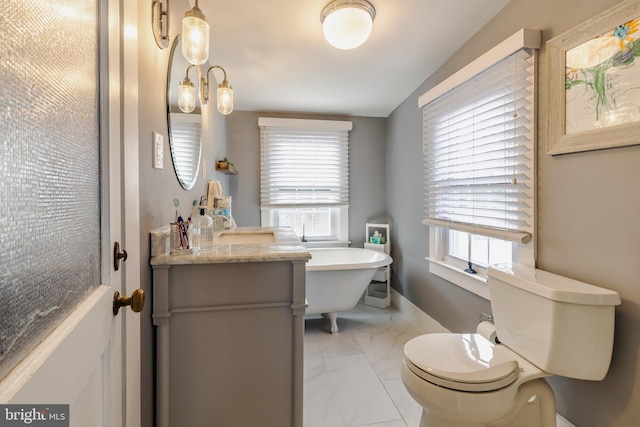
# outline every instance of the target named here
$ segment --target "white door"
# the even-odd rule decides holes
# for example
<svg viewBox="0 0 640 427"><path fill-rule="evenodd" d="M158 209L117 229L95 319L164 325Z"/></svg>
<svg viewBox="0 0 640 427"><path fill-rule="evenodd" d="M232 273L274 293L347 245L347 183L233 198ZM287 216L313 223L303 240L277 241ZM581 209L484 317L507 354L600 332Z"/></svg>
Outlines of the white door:
<svg viewBox="0 0 640 427"><path fill-rule="evenodd" d="M108 89L101 103L101 132L103 136L102 164L109 167L101 176L102 199L102 283L37 347L0 383L0 404L39 405L70 404L69 422L71 426L119 426L136 427L140 425L140 315L125 307L115 316L113 312L114 291L128 297L139 285L138 181L137 104L137 33L125 29L137 27L137 3L120 0L100 0L101 30L102 40L100 49L108 54L108 61L103 61L100 72ZM128 260L116 271L114 264L114 244L117 240L128 253ZM123 218L137 218L125 222Z"/></svg>

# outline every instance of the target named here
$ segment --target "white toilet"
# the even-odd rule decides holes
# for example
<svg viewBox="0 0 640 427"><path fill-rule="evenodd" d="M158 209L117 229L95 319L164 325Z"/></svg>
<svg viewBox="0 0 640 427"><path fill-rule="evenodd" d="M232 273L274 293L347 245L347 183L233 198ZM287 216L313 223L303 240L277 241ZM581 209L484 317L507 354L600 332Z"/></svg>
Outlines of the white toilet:
<svg viewBox="0 0 640 427"><path fill-rule="evenodd" d="M488 278L495 329L499 345L479 334L429 334L416 337L405 344L402 378L409 393L423 408L420 427L508 427L548 427L556 425L554 396L544 377L555 375L587 380L602 380L607 373L612 355L614 331L614 308L621 302L619 295L615 292L539 270L510 264L490 266Z"/></svg>

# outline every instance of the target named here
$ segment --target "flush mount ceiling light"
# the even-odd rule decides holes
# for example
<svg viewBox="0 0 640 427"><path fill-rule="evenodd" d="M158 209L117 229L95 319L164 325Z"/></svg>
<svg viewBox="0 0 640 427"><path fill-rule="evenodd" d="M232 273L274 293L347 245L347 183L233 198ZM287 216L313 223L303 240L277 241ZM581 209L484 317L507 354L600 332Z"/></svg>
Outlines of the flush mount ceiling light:
<svg viewBox="0 0 640 427"><path fill-rule="evenodd" d="M347 50L355 48L364 43L370 35L374 18L376 14L375 9L372 4L365 0L334 0L325 6L321 13L320 18L323 28L323 32L326 39L331 45L339 49Z"/></svg>
<svg viewBox="0 0 640 427"><path fill-rule="evenodd" d="M191 63L197 65L203 64L208 60L209 52L209 37L210 27L204 14L198 6L198 0L195 0L195 6L186 12L182 24L182 52L184 57Z"/></svg>

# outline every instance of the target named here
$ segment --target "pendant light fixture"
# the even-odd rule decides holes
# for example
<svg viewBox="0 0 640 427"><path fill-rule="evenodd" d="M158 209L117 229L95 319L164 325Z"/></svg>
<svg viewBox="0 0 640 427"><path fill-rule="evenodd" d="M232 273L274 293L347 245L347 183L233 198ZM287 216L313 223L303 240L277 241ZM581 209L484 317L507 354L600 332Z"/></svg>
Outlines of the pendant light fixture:
<svg viewBox="0 0 640 427"><path fill-rule="evenodd" d="M325 6L321 13L320 18L322 25L325 38L331 45L339 49L346 50L355 48L363 44L367 39L371 32L372 26L376 13L374 6L366 0L334 0Z"/></svg>
<svg viewBox="0 0 640 427"><path fill-rule="evenodd" d="M198 6L198 0L195 0L195 6L186 12L182 24L182 54L191 64L198 65L203 64L208 60L209 52L209 37L210 27L204 14Z"/></svg>

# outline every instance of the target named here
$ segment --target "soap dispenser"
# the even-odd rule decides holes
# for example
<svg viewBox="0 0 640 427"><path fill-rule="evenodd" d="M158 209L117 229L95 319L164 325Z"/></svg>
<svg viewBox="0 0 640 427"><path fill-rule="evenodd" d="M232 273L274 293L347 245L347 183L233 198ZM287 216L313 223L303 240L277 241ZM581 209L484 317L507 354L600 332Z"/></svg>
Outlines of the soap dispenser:
<svg viewBox="0 0 640 427"><path fill-rule="evenodd" d="M202 196L199 207L199 214L193 219L192 228L192 248L197 251L205 251L211 249L213 246L213 219L206 214L206 199L204 204L203 202L204 196Z"/></svg>

